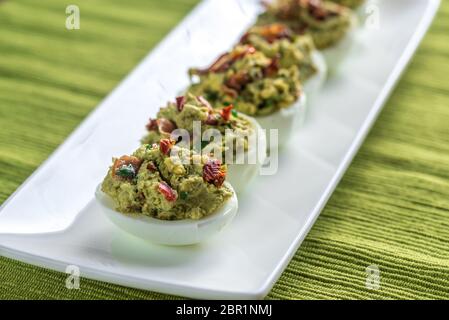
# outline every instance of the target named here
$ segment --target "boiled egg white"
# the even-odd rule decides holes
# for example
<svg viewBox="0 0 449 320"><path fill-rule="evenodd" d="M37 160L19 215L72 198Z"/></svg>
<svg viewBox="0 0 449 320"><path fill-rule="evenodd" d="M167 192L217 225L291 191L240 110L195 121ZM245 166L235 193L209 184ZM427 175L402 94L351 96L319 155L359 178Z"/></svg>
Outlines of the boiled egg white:
<svg viewBox="0 0 449 320"><path fill-rule="evenodd" d="M267 156L266 152L267 148L266 136L263 132L261 127L255 119L249 116L239 113L238 116L247 119L251 124L254 130L248 141L252 141L257 142L257 146L250 143L248 149L242 157L240 162L234 161L236 163L227 163L227 168L228 168L226 180L231 184L236 192L240 194L247 189L249 185L259 173L262 166ZM256 163L249 163L248 159L255 159Z"/></svg>
<svg viewBox="0 0 449 320"><path fill-rule="evenodd" d="M225 185L233 191L233 196L229 199L214 213L204 218L197 220L176 220L174 221L162 220L139 214L124 214L115 210L113 200L101 190L101 185L98 186L95 194L98 205L105 216L116 226L126 232L134 236L156 244L176 246L191 245L202 242L219 233L225 227L230 224L236 215L238 210L238 200L233 188L227 181Z"/></svg>

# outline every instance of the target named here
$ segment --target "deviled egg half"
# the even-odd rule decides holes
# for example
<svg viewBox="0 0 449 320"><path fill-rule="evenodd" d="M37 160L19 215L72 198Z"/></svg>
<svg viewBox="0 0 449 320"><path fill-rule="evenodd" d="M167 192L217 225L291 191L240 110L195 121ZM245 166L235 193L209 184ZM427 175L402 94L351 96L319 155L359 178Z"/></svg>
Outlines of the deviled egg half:
<svg viewBox="0 0 449 320"><path fill-rule="evenodd" d="M253 46L265 54L268 58L278 58L280 67L287 68L294 66L298 66L300 80L303 85L303 89L307 97L307 105L310 106L313 99L319 92L326 80L327 76L327 65L323 56L316 48L310 35L299 35L294 33L287 25L280 23L273 23L265 25L251 27L240 40L240 44L248 44Z"/></svg>
<svg viewBox="0 0 449 320"><path fill-rule="evenodd" d="M352 47L355 37L354 33L357 25L357 17L351 9L333 2L318 0L277 0L267 5L266 11L260 15L257 24L262 25L278 22L286 24L297 34L307 34L311 36L317 49L323 53L330 71L336 70L335 69L345 57Z"/></svg>
<svg viewBox="0 0 449 320"><path fill-rule="evenodd" d="M96 198L102 210L111 221L120 228L133 235L157 244L172 245L188 245L198 243L207 239L221 230L232 221L238 210L237 198L231 185L225 181L226 175L226 166L221 164L218 160L204 155L199 155L188 149L178 148L171 139L163 139L157 144L142 146L132 154L113 159L113 163L101 185L97 189Z"/></svg>
<svg viewBox="0 0 449 320"><path fill-rule="evenodd" d="M207 69L191 69L189 72L192 79L192 84L188 90L198 96L204 96L215 106L226 104L232 104L237 112L242 113L255 118L262 128L267 130L267 135L271 134L268 129L275 129L278 133L278 140L268 141L269 149L285 145L289 139L298 119L298 114L302 113L305 108L305 96L303 92L299 74L301 74L297 65L292 65L288 67L282 67L278 57L269 57L251 45L239 44L230 51L222 55Z"/></svg>
<svg viewBox="0 0 449 320"><path fill-rule="evenodd" d="M145 144L152 144L163 138L171 138L180 145L194 150L199 153L211 155L227 165L227 180L233 187L236 192L240 193L247 189L247 185L257 176L266 157L266 136L255 119L237 111L232 104L215 108L203 97L188 93L177 98L175 102L170 102L158 112L156 118L150 120L147 126L148 134L141 140Z"/></svg>
<svg viewBox="0 0 449 320"><path fill-rule="evenodd" d="M373 10L377 10L378 5L376 4L378 0L365 1L367 0L332 0L330 1L346 7L351 8L355 12L361 24L365 21L366 17L367 19L372 13L373 15Z"/></svg>

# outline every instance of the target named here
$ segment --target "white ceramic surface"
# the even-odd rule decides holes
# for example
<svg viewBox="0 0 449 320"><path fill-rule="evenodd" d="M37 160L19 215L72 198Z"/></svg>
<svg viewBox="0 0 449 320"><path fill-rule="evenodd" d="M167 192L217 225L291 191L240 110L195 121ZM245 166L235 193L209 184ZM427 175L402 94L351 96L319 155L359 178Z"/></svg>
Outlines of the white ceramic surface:
<svg viewBox="0 0 449 320"><path fill-rule="evenodd" d="M279 169L276 175L259 177L245 197L239 198L239 213L231 225L209 241L196 246L172 247L152 245L131 236L117 228L103 215L94 200L95 189L105 173L112 155L125 154L138 147L151 108L162 105L188 84L187 67L208 64L220 53L228 49L254 20L259 0L206 0L199 5L100 105L36 172L2 206L0 212L0 254L63 272L70 263L79 266L82 276L134 287L198 298L261 298L267 294L298 248L353 158L429 26L440 2L436 0L378 0L381 16L380 29L363 29L358 35L357 47L328 81L310 108L308 120L292 139L279 158ZM133 112L122 113L123 105Z"/></svg>

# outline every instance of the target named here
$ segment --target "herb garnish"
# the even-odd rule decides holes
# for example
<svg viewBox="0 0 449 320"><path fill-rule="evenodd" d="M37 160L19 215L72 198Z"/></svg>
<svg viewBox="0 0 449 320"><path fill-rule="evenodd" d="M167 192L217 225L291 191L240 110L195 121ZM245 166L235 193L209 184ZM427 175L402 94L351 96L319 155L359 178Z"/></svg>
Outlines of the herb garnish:
<svg viewBox="0 0 449 320"><path fill-rule="evenodd" d="M116 175L123 178L130 179L134 178L136 174L135 169L132 164L127 164L129 165L124 165L119 168L116 172Z"/></svg>
<svg viewBox="0 0 449 320"><path fill-rule="evenodd" d="M188 197L188 193L184 191L180 192L180 197L182 200L186 200Z"/></svg>

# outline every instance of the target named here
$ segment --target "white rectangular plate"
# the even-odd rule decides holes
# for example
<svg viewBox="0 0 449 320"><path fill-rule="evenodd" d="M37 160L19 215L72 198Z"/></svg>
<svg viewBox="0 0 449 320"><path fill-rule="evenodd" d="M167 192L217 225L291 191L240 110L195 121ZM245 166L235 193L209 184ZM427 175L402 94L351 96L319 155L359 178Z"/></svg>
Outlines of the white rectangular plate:
<svg viewBox="0 0 449 320"><path fill-rule="evenodd" d="M69 264L80 266L82 276L133 287L198 298L262 298L267 294L300 245L354 156L430 24L439 5L438 0L377 0L381 29L365 28L359 32L356 47L336 74L328 81L311 108L306 125L294 137L290 147L280 155L279 170L276 175L259 177L248 194L240 200L239 214L231 226L210 242L190 247L161 247L142 242L120 231L102 216L93 200L94 190L105 174L111 157L128 153L138 146L147 119L188 84L187 67L205 65L231 46L256 17L258 0L206 0L199 5L125 80L82 124L66 141L17 191L0 209L0 254L30 263L61 271Z"/></svg>

